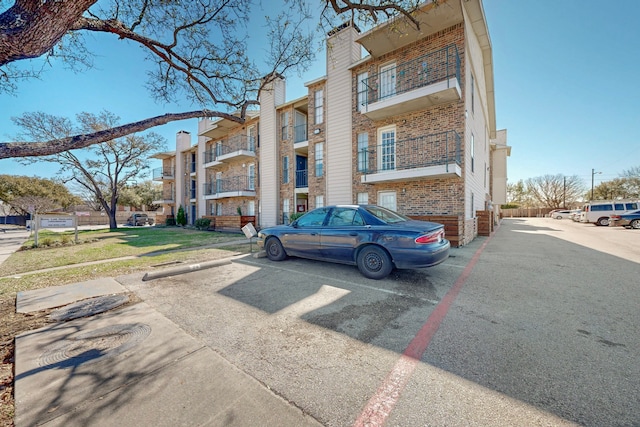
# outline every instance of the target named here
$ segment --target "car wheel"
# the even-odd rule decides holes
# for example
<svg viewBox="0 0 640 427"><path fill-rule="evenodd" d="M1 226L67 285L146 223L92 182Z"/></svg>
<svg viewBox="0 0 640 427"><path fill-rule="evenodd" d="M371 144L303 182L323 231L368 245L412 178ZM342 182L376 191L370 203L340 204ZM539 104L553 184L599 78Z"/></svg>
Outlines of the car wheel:
<svg viewBox="0 0 640 427"><path fill-rule="evenodd" d="M562 220L562 216L558 215L557 217L556 215L556 219L560 220L561 218Z"/></svg>
<svg viewBox="0 0 640 427"><path fill-rule="evenodd" d="M391 259L387 252L383 249L377 246L367 246L358 253L357 260L357 266L362 275L368 278L377 280L385 278L391 273L393 266Z"/></svg>
<svg viewBox="0 0 640 427"><path fill-rule="evenodd" d="M639 219L635 219L631 221L629 225L630 225L631 228L636 229L640 229L640 221Z"/></svg>
<svg viewBox="0 0 640 427"><path fill-rule="evenodd" d="M597 220L596 224L600 226L608 226L610 221L608 217L602 217Z"/></svg>
<svg viewBox="0 0 640 427"><path fill-rule="evenodd" d="M268 258L273 261L281 261L285 259L287 255L279 239L272 237L267 240L265 246L265 250Z"/></svg>

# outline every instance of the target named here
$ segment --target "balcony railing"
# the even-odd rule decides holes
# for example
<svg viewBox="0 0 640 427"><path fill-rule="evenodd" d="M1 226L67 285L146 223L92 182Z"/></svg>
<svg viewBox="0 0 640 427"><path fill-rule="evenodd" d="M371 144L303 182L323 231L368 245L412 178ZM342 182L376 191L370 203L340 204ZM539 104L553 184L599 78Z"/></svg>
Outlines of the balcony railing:
<svg viewBox="0 0 640 427"><path fill-rule="evenodd" d="M304 124L296 125L294 128L294 143L298 143L300 142L307 141L308 139L307 129L307 125L305 122Z"/></svg>
<svg viewBox="0 0 640 427"><path fill-rule="evenodd" d="M204 196L215 196L224 193L251 192L255 192L255 178L248 176L237 176L225 179L218 179L204 184Z"/></svg>
<svg viewBox="0 0 640 427"><path fill-rule="evenodd" d="M435 166L446 166L445 171L449 173L449 165L454 164L461 165L461 137L454 131L440 133L399 141L389 144L380 145L360 151L358 157L359 172L366 174L372 174L384 172L405 170Z"/></svg>
<svg viewBox="0 0 640 427"><path fill-rule="evenodd" d="M306 170L296 170L295 175L296 173L295 187L298 188L304 188L308 187L308 171Z"/></svg>
<svg viewBox="0 0 640 427"><path fill-rule="evenodd" d="M173 190L167 189L165 190L163 189L159 200L154 200L153 202L154 204L158 204L174 202L175 200L175 191Z"/></svg>
<svg viewBox="0 0 640 427"><path fill-rule="evenodd" d="M235 135L228 138L213 146L212 149L205 151L203 161L205 164L217 161L224 157L234 153L245 152L249 152L255 155L255 138L244 135Z"/></svg>
<svg viewBox="0 0 640 427"><path fill-rule="evenodd" d="M170 167L160 167L153 170L153 178L154 180L159 179L173 179L174 177L174 168Z"/></svg>
<svg viewBox="0 0 640 427"><path fill-rule="evenodd" d="M378 101L419 88L443 81L447 81L451 78L456 78L459 85L461 80L460 69L460 59L456 45L450 45L442 49L428 54L408 62L399 64L394 67L372 75L365 79L361 86L357 88L358 94L358 102L365 106Z"/></svg>

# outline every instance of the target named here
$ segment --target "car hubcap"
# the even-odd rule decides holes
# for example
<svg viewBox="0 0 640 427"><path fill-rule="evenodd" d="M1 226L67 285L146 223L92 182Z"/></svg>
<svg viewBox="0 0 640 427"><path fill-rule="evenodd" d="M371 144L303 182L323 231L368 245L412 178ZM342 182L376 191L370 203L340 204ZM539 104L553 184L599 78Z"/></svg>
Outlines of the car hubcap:
<svg viewBox="0 0 640 427"><path fill-rule="evenodd" d="M380 257L373 253L370 253L366 255L365 260L365 264L368 270L373 271L377 271L381 269L382 265L382 263Z"/></svg>
<svg viewBox="0 0 640 427"><path fill-rule="evenodd" d="M271 244L269 247L269 253L273 256L278 256L279 254L279 249L276 244Z"/></svg>

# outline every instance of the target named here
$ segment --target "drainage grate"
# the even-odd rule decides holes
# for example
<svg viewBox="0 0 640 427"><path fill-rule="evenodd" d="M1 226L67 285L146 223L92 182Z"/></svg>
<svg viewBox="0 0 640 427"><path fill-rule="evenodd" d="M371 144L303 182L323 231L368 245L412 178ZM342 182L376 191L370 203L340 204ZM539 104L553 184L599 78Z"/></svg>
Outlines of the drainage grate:
<svg viewBox="0 0 640 427"><path fill-rule="evenodd" d="M83 333L68 338L45 349L38 359L39 366L46 369L75 367L81 364L87 364L123 353L145 340L151 332L151 327L146 324L137 323L135 324L128 324L114 325Z"/></svg>
<svg viewBox="0 0 640 427"><path fill-rule="evenodd" d="M129 300L129 296L120 294L120 295L102 296L88 299L62 307L51 312L48 316L51 320L58 321L63 321L85 317L101 313L127 303Z"/></svg>

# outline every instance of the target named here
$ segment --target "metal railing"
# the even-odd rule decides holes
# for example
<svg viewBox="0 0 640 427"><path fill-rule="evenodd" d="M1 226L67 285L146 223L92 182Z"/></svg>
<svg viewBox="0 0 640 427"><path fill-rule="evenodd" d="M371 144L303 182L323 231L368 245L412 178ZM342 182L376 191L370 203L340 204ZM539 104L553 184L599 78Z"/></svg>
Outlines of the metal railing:
<svg viewBox="0 0 640 427"><path fill-rule="evenodd" d="M235 135L223 140L222 140L220 144L216 143L210 150L205 151L203 161L206 164L215 161L220 157L228 154L240 151L247 151L255 153L255 137L251 137L246 135Z"/></svg>
<svg viewBox="0 0 640 427"><path fill-rule="evenodd" d="M394 67L372 75L362 81L362 85L356 85L358 102L365 105L399 94L442 81L447 81L454 76L461 86L460 59L456 45L450 45L442 49L404 63L398 64Z"/></svg>
<svg viewBox="0 0 640 427"><path fill-rule="evenodd" d="M306 170L296 170L295 173L295 187L298 188L304 188L308 187L308 171Z"/></svg>
<svg viewBox="0 0 640 427"><path fill-rule="evenodd" d="M163 189L162 192L161 196L161 200L174 201L175 201L175 190L167 189Z"/></svg>
<svg viewBox="0 0 640 427"><path fill-rule="evenodd" d="M379 145L362 150L358 154L358 164L360 168L359 172L370 174L388 171L413 169L424 167L446 165L449 173L448 165L454 163L461 165L461 137L454 130L435 134L399 141L389 144Z"/></svg>
<svg viewBox="0 0 640 427"><path fill-rule="evenodd" d="M158 167L160 168L155 168L153 171L153 179L162 178L174 178L174 168L170 167Z"/></svg>
<svg viewBox="0 0 640 427"><path fill-rule="evenodd" d="M211 182L203 184L203 191L206 196L229 192L250 191L255 191L255 178L248 176L237 176L225 179L215 179Z"/></svg>

